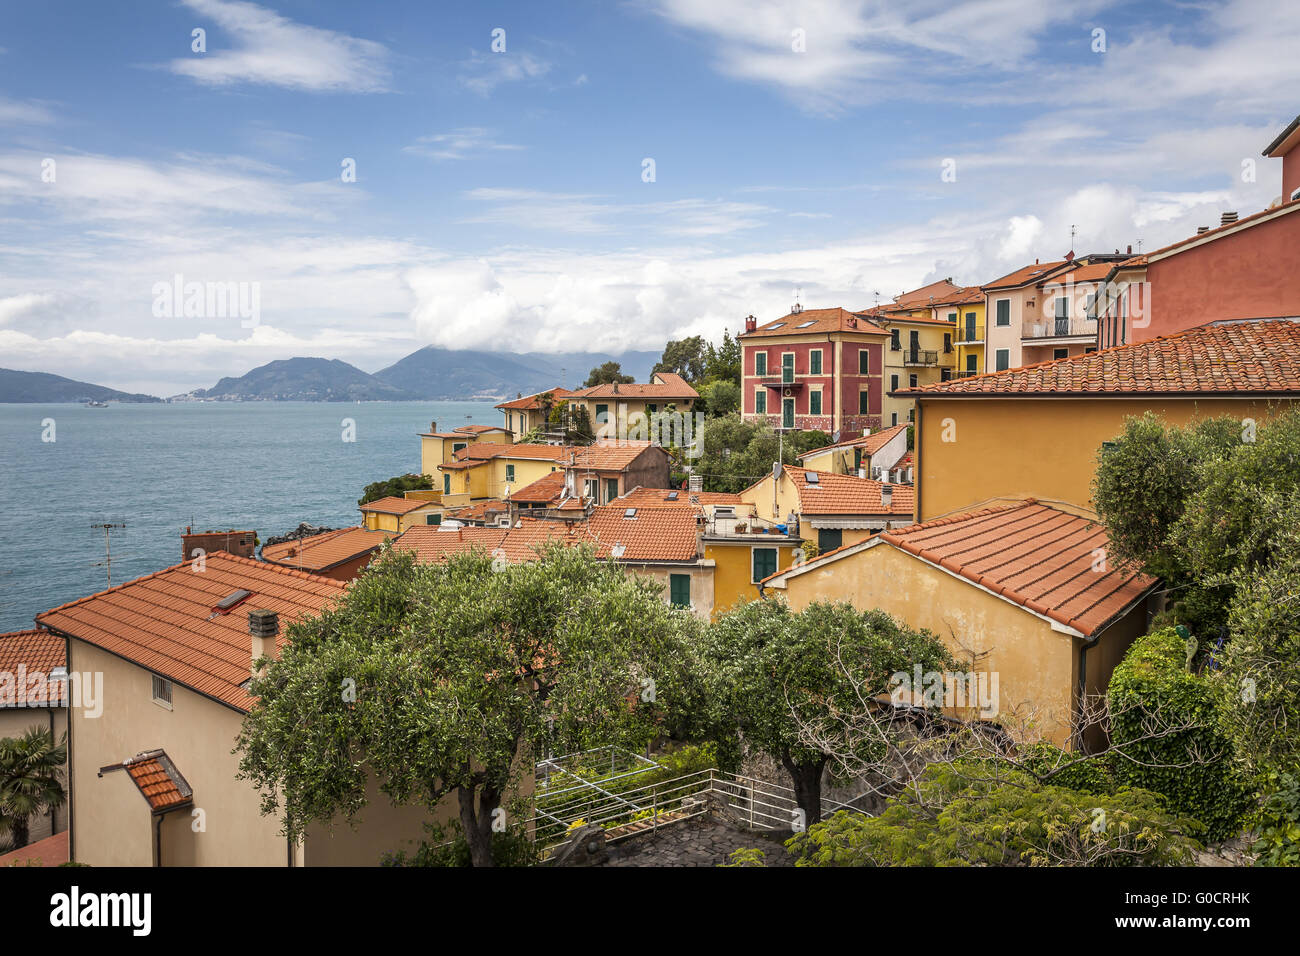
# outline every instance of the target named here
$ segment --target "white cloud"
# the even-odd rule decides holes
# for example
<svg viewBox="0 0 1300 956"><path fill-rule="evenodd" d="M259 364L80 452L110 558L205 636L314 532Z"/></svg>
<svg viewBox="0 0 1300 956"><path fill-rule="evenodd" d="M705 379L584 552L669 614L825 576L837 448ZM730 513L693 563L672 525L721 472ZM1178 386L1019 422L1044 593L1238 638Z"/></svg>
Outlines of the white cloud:
<svg viewBox="0 0 1300 956"><path fill-rule="evenodd" d="M42 125L54 122L54 117L46 107L38 103L15 100L4 96L0 96L0 126L35 125Z"/></svg>
<svg viewBox="0 0 1300 956"><path fill-rule="evenodd" d="M39 308L53 304L55 298L52 294L25 293L4 298L0 298L0 326L10 324L17 318Z"/></svg>
<svg viewBox="0 0 1300 956"><path fill-rule="evenodd" d="M496 141L494 131L481 127L464 127L444 133L420 137L412 144L404 147L402 151L438 160L462 160L488 152L501 151L522 151L524 146Z"/></svg>
<svg viewBox="0 0 1300 956"><path fill-rule="evenodd" d="M369 93L386 91L389 80L388 51L382 44L293 21L267 8L239 0L181 0L188 8L217 24L236 41L234 47L226 47L214 36L207 37L207 51L170 61L171 71L208 85L223 86L244 83L273 85L302 90Z"/></svg>
<svg viewBox="0 0 1300 956"><path fill-rule="evenodd" d="M474 50L469 60L462 64L459 81L464 87L477 94L488 97L502 84L537 80L547 75L553 67L551 63L528 53L505 52L484 54Z"/></svg>

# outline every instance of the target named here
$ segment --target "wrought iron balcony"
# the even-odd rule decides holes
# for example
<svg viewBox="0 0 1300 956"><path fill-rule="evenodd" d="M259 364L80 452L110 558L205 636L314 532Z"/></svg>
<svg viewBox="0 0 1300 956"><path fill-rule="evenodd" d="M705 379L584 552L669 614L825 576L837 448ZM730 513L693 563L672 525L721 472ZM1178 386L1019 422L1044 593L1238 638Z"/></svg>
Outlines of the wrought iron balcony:
<svg viewBox="0 0 1300 956"><path fill-rule="evenodd" d="M938 351L908 348L904 354L904 366L935 366L939 364Z"/></svg>

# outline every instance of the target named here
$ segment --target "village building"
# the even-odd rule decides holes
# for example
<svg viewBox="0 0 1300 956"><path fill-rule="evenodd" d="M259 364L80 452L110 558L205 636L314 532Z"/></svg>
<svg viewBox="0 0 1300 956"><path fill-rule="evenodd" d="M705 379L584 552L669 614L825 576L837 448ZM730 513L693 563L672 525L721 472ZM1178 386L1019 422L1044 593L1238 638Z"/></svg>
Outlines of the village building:
<svg viewBox="0 0 1300 956"><path fill-rule="evenodd" d="M1084 693L1090 697L1105 693L1112 672L1134 639L1148 631L1148 602L1158 585L1157 579L1107 560L1108 537L1100 524L1078 510L1027 499L878 533L765 579L763 597L783 597L797 610L817 601L846 601L863 610L881 609L913 628L929 630L942 639L958 663L956 674L972 674L979 699L950 699L946 712L958 718L995 721L1022 742L1040 736L1060 746L1097 745L1102 728L1094 727L1080 740Z"/></svg>
<svg viewBox="0 0 1300 956"><path fill-rule="evenodd" d="M17 738L34 729L48 732L57 746L68 729L68 691L65 641L46 631L29 629L0 634L0 738ZM67 830L68 812L66 805L28 819L28 843L36 843ZM6 837L0 833L0 853L6 848ZM63 786L68 785L65 763ZM39 855L43 851L38 848L28 852Z"/></svg>
<svg viewBox="0 0 1300 956"><path fill-rule="evenodd" d="M394 536L393 532L370 530L360 527L349 527L262 547L261 560L285 567L322 575L344 582L354 579L370 562L383 544Z"/></svg>
<svg viewBox="0 0 1300 956"><path fill-rule="evenodd" d="M803 467L817 471L880 479L908 453L909 424L904 423L860 437L824 446L805 453L797 459Z"/></svg>
<svg viewBox="0 0 1300 956"><path fill-rule="evenodd" d="M446 507L442 502L411 494L405 497L387 496L358 506L362 517L362 526L365 530L398 534L417 524L439 524Z"/></svg>
<svg viewBox="0 0 1300 956"><path fill-rule="evenodd" d="M394 807L373 782L358 826L313 824L299 843L284 838L279 818L261 813L261 797L249 781L237 779L239 758L233 751L243 718L257 702L247 693L255 661L263 656L278 657L287 640L286 629L293 621L319 613L341 598L345 585L330 578L218 552L208 554L202 567L190 561L38 614L37 625L66 642L68 671L103 674L103 714L93 715L70 708L70 858L95 866L259 866L378 865L382 854L411 848L427 835L423 825L435 819L421 807ZM454 800L439 809L438 820L455 817Z"/></svg>
<svg viewBox="0 0 1300 956"><path fill-rule="evenodd" d="M495 406L504 413L506 428L517 443L536 428L562 441L562 430L551 429L548 415L554 406L564 402L572 409L583 408L597 437L612 439L631 435L649 439L654 416L667 411L691 414L699 394L682 376L672 372L654 372L649 383L607 383L573 390L559 387L501 403Z"/></svg>

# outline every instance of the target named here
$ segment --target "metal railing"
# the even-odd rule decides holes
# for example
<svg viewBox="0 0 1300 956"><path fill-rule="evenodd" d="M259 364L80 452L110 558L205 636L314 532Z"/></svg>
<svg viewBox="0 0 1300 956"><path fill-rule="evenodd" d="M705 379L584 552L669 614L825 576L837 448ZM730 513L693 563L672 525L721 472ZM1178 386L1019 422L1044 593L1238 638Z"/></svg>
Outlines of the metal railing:
<svg viewBox="0 0 1300 956"><path fill-rule="evenodd" d="M905 353L904 358L904 366L929 366L938 364L938 350L928 350L908 348Z"/></svg>
<svg viewBox="0 0 1300 956"><path fill-rule="evenodd" d="M984 325L966 326L958 325L955 330L954 341L959 344L984 341Z"/></svg>
<svg viewBox="0 0 1300 956"><path fill-rule="evenodd" d="M1054 338L1080 336L1095 336L1097 332L1097 322L1095 317L1077 316L1048 318L1027 322L1023 326L1022 339Z"/></svg>

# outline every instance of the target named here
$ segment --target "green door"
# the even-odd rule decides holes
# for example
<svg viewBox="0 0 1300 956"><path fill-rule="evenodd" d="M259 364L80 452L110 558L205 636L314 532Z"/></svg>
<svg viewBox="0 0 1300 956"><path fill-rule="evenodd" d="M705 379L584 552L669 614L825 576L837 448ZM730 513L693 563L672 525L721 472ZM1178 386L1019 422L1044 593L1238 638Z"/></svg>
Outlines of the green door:
<svg viewBox="0 0 1300 956"><path fill-rule="evenodd" d="M795 402L793 398L783 399L782 427L788 429L794 428L795 412Z"/></svg>

